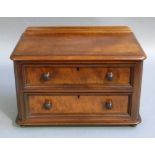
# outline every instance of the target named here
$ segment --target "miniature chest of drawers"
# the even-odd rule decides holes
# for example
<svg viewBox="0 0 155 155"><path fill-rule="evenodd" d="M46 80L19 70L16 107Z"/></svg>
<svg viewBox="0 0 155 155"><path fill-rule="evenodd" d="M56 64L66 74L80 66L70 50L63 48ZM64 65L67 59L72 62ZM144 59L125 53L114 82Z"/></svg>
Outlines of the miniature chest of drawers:
<svg viewBox="0 0 155 155"><path fill-rule="evenodd" d="M135 125L141 122L139 114L140 93L141 85L143 60L146 58L145 54L136 39L130 28L123 26L117 26L111 27L105 26L107 27L30 27L25 30L11 56L14 64L18 111L17 122L20 125L103 125Z"/></svg>

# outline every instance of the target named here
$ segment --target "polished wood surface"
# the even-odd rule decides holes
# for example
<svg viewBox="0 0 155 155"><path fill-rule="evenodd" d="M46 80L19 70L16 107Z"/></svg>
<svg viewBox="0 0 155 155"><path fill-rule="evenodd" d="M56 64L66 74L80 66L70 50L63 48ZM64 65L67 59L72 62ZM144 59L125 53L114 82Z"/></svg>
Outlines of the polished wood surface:
<svg viewBox="0 0 155 155"><path fill-rule="evenodd" d="M43 28L45 27L35 28L28 28L22 36L19 42L16 47L14 52L11 57L11 59L16 60L37 60L35 61L42 60L108 60L141 60L146 57L143 51L132 32L128 27L123 27L112 27L66 27L68 28L62 27L51 27Z"/></svg>
<svg viewBox="0 0 155 155"><path fill-rule="evenodd" d="M80 94L78 95L62 95L64 94L58 95L46 95L40 94L42 95L28 95L26 104L28 106L28 110L32 115L37 114L63 114L100 114L119 115L128 114L128 100L129 100L127 95L121 96L109 96L101 95L93 96ZM51 103L51 108L48 109L44 107L44 103L45 105L48 101L50 105ZM109 101L113 102L112 103L112 107L108 109Z"/></svg>
<svg viewBox="0 0 155 155"><path fill-rule="evenodd" d="M49 86L54 84L61 85L83 84L87 84L91 85L91 84L106 85L116 85L120 84L125 85L129 85L130 81L130 68L126 67L119 68L113 67L115 68L110 67L106 68L102 67L57 67L51 67L45 66L47 67L37 65L33 65L35 66L25 67L25 77L26 85L31 86ZM113 75L112 79L110 80L109 81L108 76L111 72ZM49 78L45 78L46 74Z"/></svg>
<svg viewBox="0 0 155 155"><path fill-rule="evenodd" d="M146 56L139 44L130 28L123 26L117 26L115 27L30 27L26 29L13 52L11 58L14 62L15 77L16 83L17 104L18 110L17 123L20 125L103 125L135 125L141 122L139 114L140 98L143 61L146 57Z"/></svg>

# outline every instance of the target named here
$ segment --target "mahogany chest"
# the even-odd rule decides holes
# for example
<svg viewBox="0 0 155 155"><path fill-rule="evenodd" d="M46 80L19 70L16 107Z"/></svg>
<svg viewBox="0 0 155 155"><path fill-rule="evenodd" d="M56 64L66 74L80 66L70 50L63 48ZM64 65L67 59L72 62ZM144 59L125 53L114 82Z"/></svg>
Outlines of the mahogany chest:
<svg viewBox="0 0 155 155"><path fill-rule="evenodd" d="M93 125L137 125L141 120L139 114L140 95L142 74L142 69L143 61L146 57L146 56L129 27L123 26L107 26L105 27L30 27L25 30L11 56L11 58L14 62L18 111L17 122L20 125Z"/></svg>

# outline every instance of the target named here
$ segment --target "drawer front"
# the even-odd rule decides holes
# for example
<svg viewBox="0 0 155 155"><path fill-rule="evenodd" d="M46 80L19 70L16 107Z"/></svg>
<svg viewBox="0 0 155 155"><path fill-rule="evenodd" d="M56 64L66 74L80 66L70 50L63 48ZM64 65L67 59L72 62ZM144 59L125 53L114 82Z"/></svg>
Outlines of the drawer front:
<svg viewBox="0 0 155 155"><path fill-rule="evenodd" d="M129 86L130 82L130 67L57 67L39 66L35 65L33 66L26 66L24 69L24 85L28 87L40 86L45 87L60 86L58 87L64 86L71 85L69 86L76 85L90 85L88 86L95 85L102 86L106 85L111 86L117 85L125 86L123 85Z"/></svg>
<svg viewBox="0 0 155 155"><path fill-rule="evenodd" d="M58 94L54 95L48 94L43 95L43 94L37 95L39 94L28 94L26 95L25 96L25 100L26 112L28 116L37 115L41 116L46 115L55 115L53 114L61 115L65 114L66 115L83 114L90 115L94 114L98 114L103 115L101 114L108 115L128 115L129 107L129 95L120 95L116 96L108 95L101 95L103 94L97 95L95 95L91 94L94 96L88 95L68 95Z"/></svg>

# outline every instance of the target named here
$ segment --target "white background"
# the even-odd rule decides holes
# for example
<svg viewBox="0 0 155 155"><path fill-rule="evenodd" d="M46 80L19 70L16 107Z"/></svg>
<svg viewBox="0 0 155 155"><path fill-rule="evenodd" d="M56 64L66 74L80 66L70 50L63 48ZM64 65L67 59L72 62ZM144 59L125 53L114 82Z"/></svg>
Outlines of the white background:
<svg viewBox="0 0 155 155"><path fill-rule="evenodd" d="M155 103L154 105L155 97L155 85L154 87L155 71L154 63L155 55L155 18L0 18L0 83L0 137L135 137L155 137ZM89 26L98 25L127 25L131 27L140 43L146 53L148 57L144 63L141 99L140 112L142 119L142 123L135 127L29 127L21 128L15 124L15 120L17 112L16 103L15 83L14 79L13 64L9 57L15 46L21 34L27 26L37 26L61 26L68 25L66 26L77 25L91 25Z"/></svg>

